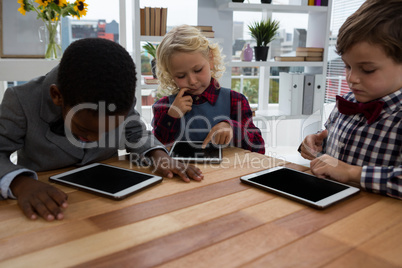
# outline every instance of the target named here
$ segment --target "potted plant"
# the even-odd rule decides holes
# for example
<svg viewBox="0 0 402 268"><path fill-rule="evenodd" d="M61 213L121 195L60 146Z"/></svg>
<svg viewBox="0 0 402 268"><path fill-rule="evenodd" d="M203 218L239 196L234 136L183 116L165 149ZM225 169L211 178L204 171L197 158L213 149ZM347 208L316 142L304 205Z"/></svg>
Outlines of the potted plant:
<svg viewBox="0 0 402 268"><path fill-rule="evenodd" d="M154 78L158 78L156 76L156 50L158 46L159 45L153 45L152 43L148 42L143 46L143 48L147 53L153 57L153 59L151 61L151 67L152 73Z"/></svg>
<svg viewBox="0 0 402 268"><path fill-rule="evenodd" d="M251 36L255 39L257 44L254 48L255 60L258 61L266 61L267 59L269 47L269 43L275 39L275 36L279 29L279 21L269 19L267 20L262 20L258 22L254 22L248 26L249 31L250 29Z"/></svg>

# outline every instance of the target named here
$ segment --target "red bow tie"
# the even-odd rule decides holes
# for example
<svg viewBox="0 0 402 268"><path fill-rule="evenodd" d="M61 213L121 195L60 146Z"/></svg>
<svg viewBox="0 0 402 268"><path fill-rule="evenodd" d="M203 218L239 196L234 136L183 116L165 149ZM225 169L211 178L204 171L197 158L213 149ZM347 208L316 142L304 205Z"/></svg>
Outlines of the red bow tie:
<svg viewBox="0 0 402 268"><path fill-rule="evenodd" d="M350 115L359 113L363 113L367 120L368 120L367 123L370 124L374 122L380 114L383 107L384 103L383 101L375 101L367 103L357 103L349 101L339 96L336 96L337 105L339 112L346 115Z"/></svg>

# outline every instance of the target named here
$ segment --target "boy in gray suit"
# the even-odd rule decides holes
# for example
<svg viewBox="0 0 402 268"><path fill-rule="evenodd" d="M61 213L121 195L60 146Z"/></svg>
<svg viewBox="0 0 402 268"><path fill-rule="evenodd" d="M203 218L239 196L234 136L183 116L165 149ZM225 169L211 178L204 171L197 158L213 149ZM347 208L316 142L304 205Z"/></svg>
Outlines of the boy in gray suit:
<svg viewBox="0 0 402 268"><path fill-rule="evenodd" d="M187 166L169 157L165 149L145 127L134 108L135 98L136 75L134 62L126 50L118 44L104 39L89 38L76 41L67 48L59 65L46 75L35 79L23 85L7 89L0 107L0 177L1 199L16 198L24 214L31 219L35 219L39 216L49 221L56 219L60 220L64 218L63 211L67 206L67 195L55 187L37 180L37 171L55 169L73 165L82 165L107 159L117 154L117 149L125 149L137 157L138 161L151 160L157 171L166 177L172 177L174 172L187 182L191 179L199 181L203 178L201 171L193 166ZM17 166L10 161L10 155L17 150Z"/></svg>

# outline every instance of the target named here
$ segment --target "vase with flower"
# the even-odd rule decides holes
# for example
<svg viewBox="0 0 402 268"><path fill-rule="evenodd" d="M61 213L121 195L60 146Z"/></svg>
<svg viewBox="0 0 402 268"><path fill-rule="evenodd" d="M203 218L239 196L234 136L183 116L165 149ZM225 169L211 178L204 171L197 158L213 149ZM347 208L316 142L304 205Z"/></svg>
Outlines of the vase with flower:
<svg viewBox="0 0 402 268"><path fill-rule="evenodd" d="M37 13L37 17L43 21L44 25L40 31L41 41L45 42L45 58L51 60L61 58L62 54L61 41L61 18L71 15L70 16L79 18L86 15L87 9L87 5L84 0L76 0L71 3L66 0L17 0L20 5L19 12L24 15L27 12L33 11Z"/></svg>

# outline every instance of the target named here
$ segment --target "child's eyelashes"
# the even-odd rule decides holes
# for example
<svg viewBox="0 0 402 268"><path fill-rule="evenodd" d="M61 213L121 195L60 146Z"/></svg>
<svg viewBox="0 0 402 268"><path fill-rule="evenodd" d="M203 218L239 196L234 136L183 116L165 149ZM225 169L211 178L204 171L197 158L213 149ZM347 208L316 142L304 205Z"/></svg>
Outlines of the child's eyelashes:
<svg viewBox="0 0 402 268"><path fill-rule="evenodd" d="M363 72L367 74L371 74L371 73L375 72L375 69L368 70L362 69Z"/></svg>
<svg viewBox="0 0 402 268"><path fill-rule="evenodd" d="M360 69L363 73L368 74L370 74L375 72L377 70L375 69L366 69L362 68ZM351 69L351 67L347 65L345 65L344 68L345 70L350 71Z"/></svg>
<svg viewBox="0 0 402 268"><path fill-rule="evenodd" d="M186 75L182 74L184 75L178 75L174 76L178 79L182 79L185 78ZM203 68L199 68L201 69L197 69L192 72L196 73L199 73L203 71Z"/></svg>

